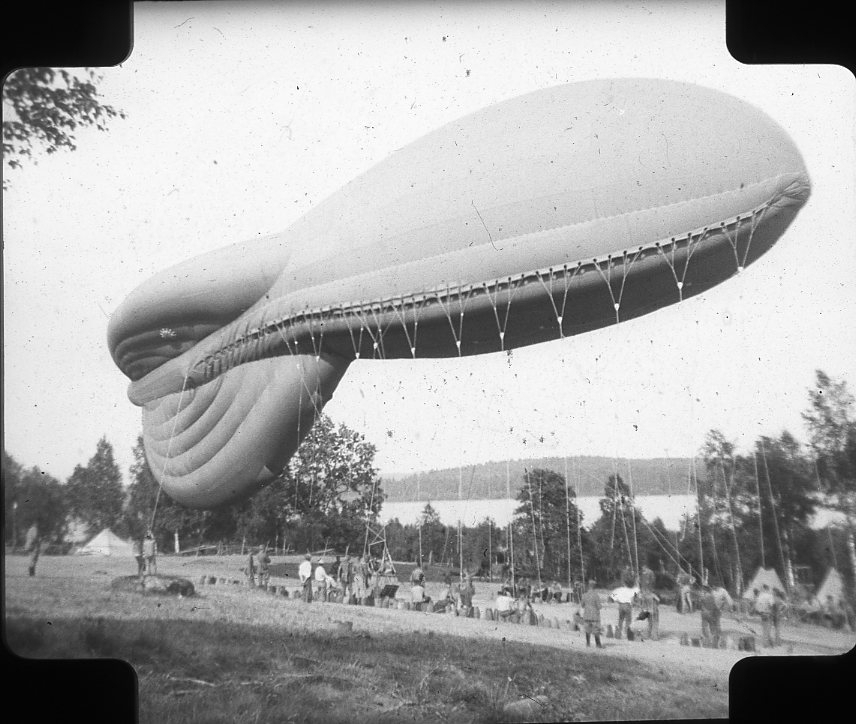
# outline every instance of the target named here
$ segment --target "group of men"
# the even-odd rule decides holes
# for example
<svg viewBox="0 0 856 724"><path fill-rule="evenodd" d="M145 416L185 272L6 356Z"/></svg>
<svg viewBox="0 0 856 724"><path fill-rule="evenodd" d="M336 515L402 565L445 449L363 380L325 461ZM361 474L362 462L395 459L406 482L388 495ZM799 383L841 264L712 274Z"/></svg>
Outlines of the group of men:
<svg viewBox="0 0 856 724"><path fill-rule="evenodd" d="M418 564L413 570L410 577L411 591L411 603L422 606L431 605L434 611L448 610L450 607L465 612L472 608L475 589L470 573L466 571L458 584L453 583L451 574L447 573L444 577L443 588L437 600L432 603L432 598L425 593L425 575L422 566Z"/></svg>
<svg viewBox="0 0 856 724"><path fill-rule="evenodd" d="M345 555L343 560L337 556L329 574L321 558L313 559L310 554L306 554L298 569L298 574L302 588L302 600L308 603L314 599L324 601L339 599L345 602L355 601L363 603L376 592L388 571L372 556L365 556L358 558Z"/></svg>

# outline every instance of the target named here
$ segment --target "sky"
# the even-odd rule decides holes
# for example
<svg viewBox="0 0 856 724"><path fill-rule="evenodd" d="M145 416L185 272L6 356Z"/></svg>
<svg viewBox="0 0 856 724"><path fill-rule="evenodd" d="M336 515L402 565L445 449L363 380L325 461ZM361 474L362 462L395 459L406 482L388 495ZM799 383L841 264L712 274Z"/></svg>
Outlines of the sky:
<svg viewBox="0 0 856 724"><path fill-rule="evenodd" d="M108 437L127 481L141 414L127 399L127 382L106 350L108 317L130 291L158 271L214 248L283 230L328 195L402 146L467 113L533 90L599 77L654 77L687 81L730 93L761 108L789 133L803 155L814 190L808 203L772 250L740 275L697 297L636 320L583 335L498 354L447 360L359 361L351 365L325 412L361 432L377 447L376 464L383 475L538 456L678 457L694 455L714 427L747 451L759 435L778 435L784 428L806 441L801 417L817 367L856 386L856 254L853 243L856 226L856 84L850 71L836 66L747 66L732 59L725 46L724 4L719 2L351 3L134 3L134 51L120 66L102 69L101 99L126 113L105 132L82 130L74 152L45 156L6 176L11 186L3 195L4 273L4 448L19 461L63 480L94 454L98 438Z"/></svg>

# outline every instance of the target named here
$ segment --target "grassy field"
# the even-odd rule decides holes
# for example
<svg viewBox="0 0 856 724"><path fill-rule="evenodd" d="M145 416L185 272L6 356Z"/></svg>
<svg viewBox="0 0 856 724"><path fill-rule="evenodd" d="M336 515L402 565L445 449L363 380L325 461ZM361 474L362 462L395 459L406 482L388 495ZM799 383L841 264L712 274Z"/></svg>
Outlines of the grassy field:
<svg viewBox="0 0 856 724"><path fill-rule="evenodd" d="M380 635L304 631L240 622L92 619L56 619L49 625L28 616L11 616L7 622L7 642L13 650L31 657L104 657L125 659L133 665L139 678L141 722L375 722L430 721L479 722L511 720L556 721L634 718L672 718L725 716L725 693L703 680L693 680L677 689L670 678L649 667L606 657L592 657L513 642L478 642L452 636L424 633ZM520 699L527 708L506 714L505 705Z"/></svg>
<svg viewBox="0 0 856 724"><path fill-rule="evenodd" d="M26 576L26 559L6 557L6 642L13 652L30 658L116 658L131 662L139 681L139 714L141 722L246 722L551 721L726 717L728 713L728 672L738 652L713 651L661 644L631 644L607 639L605 650L587 649L578 633L405 611L301 602L234 585L200 586L193 597L146 595L114 587L114 580L129 573L129 561L72 557L43 557L36 578ZM236 575L241 562L162 557L158 567L163 573L183 576L196 583L203 573Z"/></svg>

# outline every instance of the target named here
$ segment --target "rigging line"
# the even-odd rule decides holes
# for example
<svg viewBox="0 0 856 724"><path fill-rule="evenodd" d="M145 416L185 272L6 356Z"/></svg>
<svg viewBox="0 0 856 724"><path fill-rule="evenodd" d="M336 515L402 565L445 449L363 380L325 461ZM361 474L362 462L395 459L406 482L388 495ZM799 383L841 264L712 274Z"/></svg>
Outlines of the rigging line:
<svg viewBox="0 0 856 724"><path fill-rule="evenodd" d="M567 563L568 585L570 589L572 581L571 576L571 541L570 518L570 500L569 491L568 468L568 463L566 455L564 459L565 484L566 500L566 522L567 544Z"/></svg>
<svg viewBox="0 0 856 724"><path fill-rule="evenodd" d="M783 572L786 582L786 588L789 588L789 580L788 571L781 541L774 498L771 483L767 458L766 457L765 448L762 437L761 442L761 447L765 470L765 477L767 484L770 497L770 502L775 534L777 543L780 560L783 568Z"/></svg>
<svg viewBox="0 0 856 724"><path fill-rule="evenodd" d="M361 327L360 328L360 343L362 343L362 336L364 331L367 333L372 341L372 358L377 359L378 341L376 337L372 332L370 327L363 307L361 307L355 312L360 320ZM356 356L359 358L359 351Z"/></svg>
<svg viewBox="0 0 856 724"><path fill-rule="evenodd" d="M446 289L446 299L445 303L438 294L437 301L443 310L448 321L457 347L459 357L462 356L461 346L462 342L462 332L465 309L470 297L474 290L465 293L463 290L463 284L459 283L458 287L460 290L457 295L457 299L460 306L459 312L458 327L456 331L451 312L452 299L453 295L451 289L447 282Z"/></svg>
<svg viewBox="0 0 856 724"><path fill-rule="evenodd" d="M508 296L506 303L504 318L501 323L497 309L500 295L501 283L497 282L494 293L491 293L490 289L487 284L484 284L485 292L490 300L498 330L500 341L500 350L504 352L504 339L510 314L511 303L521 285L515 285L511 277L507 277L508 282L507 286Z"/></svg>
<svg viewBox="0 0 856 724"><path fill-rule="evenodd" d="M837 560L829 523L827 523L826 528L828 536L830 550L833 561L833 567L837 569ZM813 463L815 471L818 490L822 495L823 491L819 473L817 458L816 455L813 459Z"/></svg>
<svg viewBox="0 0 856 724"><path fill-rule="evenodd" d="M355 340L353 329L350 323L346 324L352 344L356 359L359 359L361 352L364 328L361 320L359 338ZM352 312L351 317L355 316L359 317L359 312ZM342 314L345 315L345 310L344 305L341 305Z"/></svg>
<svg viewBox="0 0 856 724"><path fill-rule="evenodd" d="M698 543L699 544L700 566L702 574L700 583L704 584L706 577L704 574L705 569L703 551L703 537L701 507L701 495L695 463L695 455L692 459L692 473L696 489L697 507Z"/></svg>
<svg viewBox="0 0 856 724"><path fill-rule="evenodd" d="M407 328L406 313L403 295L400 300L400 306L393 306L393 309L402 326L413 359L416 359L416 342L418 330L418 320L422 308L415 299L411 308L414 312L413 335L412 339Z"/></svg>
<svg viewBox="0 0 856 724"><path fill-rule="evenodd" d="M674 546L669 540L666 534L653 527L644 517L642 519L656 541L673 562L677 565L679 572L684 572L684 568L679 560L683 559L687 565L687 571L691 576L694 572L700 576L700 572L694 567L690 561L680 554L679 549ZM677 560L671 555L669 547L663 544L664 540L678 556Z"/></svg>
<svg viewBox="0 0 856 724"><path fill-rule="evenodd" d="M719 461L723 476L723 480L729 512L732 534L735 550L738 576L737 591L738 596L742 594L743 580L743 571L738 541L734 521L733 510L729 486L722 458ZM732 485L733 483L736 466L732 457Z"/></svg>
<svg viewBox="0 0 856 724"><path fill-rule="evenodd" d="M760 493L760 486L757 459L757 452L753 450L753 457L757 496L758 504L759 533L762 567L766 569L766 564L764 544L763 526L762 509L762 505Z"/></svg>
<svg viewBox="0 0 856 724"><path fill-rule="evenodd" d="M386 359L385 349L383 343L384 338L395 320L391 318L383 329L377 313L374 307L371 307L371 313L378 332L378 340L380 348L380 359Z"/></svg>
<svg viewBox="0 0 856 724"><path fill-rule="evenodd" d="M563 321L571 282L578 272L581 267L581 262L572 273L570 279L568 277L568 266L563 264L561 276L564 288L562 298L561 311L557 308L555 299L553 295L554 271L551 266L548 270L550 285L549 290L540 273L535 274L547 294L556 317L559 329L560 338L564 338L563 325Z"/></svg>
<svg viewBox="0 0 856 724"><path fill-rule="evenodd" d="M581 514L580 507L577 505L577 539L580 556L580 562L582 582L586 582L585 568L583 555L581 531ZM582 497L581 484L581 468L580 461L577 459L577 493L578 497Z"/></svg>
<svg viewBox="0 0 856 724"><path fill-rule="evenodd" d="M170 435L161 475L149 524L148 530L154 531L154 523L163 486L162 481L165 477L170 458L171 450L177 425L179 415L181 411L181 404L188 380L188 375L186 374L183 381L176 407L176 412L173 418L173 423Z"/></svg>
<svg viewBox="0 0 856 724"><path fill-rule="evenodd" d="M619 475L617 469L616 457L613 457L614 482L615 498L615 504L619 509L621 515L622 525L628 558L628 562L632 571L634 567L632 553L627 528L626 519L624 511L624 495L619 491L618 482ZM633 571L635 576L637 572Z"/></svg>
<svg viewBox="0 0 856 724"><path fill-rule="evenodd" d="M524 468L529 493L530 513L531 513L533 532L533 538L537 573L538 571L538 583L540 589L541 583L541 572L538 546L537 531L535 522L533 498L531 483L531 479L527 468Z"/></svg>
<svg viewBox="0 0 856 724"><path fill-rule="evenodd" d="M743 267L745 267L751 245L755 232L762 221L763 217L768 209L770 208L770 204L768 203L763 205L758 209L754 210L752 214L749 235L743 258Z"/></svg>
<svg viewBox="0 0 856 724"><path fill-rule="evenodd" d="M633 490L632 471L629 459L627 461L630 494L632 507L631 510L631 516L634 544L634 553L637 579L639 575L638 543L636 527L635 502L635 496Z"/></svg>

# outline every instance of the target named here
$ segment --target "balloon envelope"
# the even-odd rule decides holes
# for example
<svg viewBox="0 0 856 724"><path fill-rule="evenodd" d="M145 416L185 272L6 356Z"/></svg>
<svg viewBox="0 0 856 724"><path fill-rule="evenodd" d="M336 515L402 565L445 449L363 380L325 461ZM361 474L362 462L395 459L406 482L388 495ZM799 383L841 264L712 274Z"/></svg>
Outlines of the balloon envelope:
<svg viewBox="0 0 856 724"><path fill-rule="evenodd" d="M776 242L809 196L809 182L801 156L786 133L760 110L732 96L686 83L641 79L615 79L557 86L499 103L442 127L398 151L330 196L283 233L217 250L160 273L134 291L112 317L107 339L115 362L132 381L129 396L144 409L144 438L154 471L170 494L185 504L209 507L245 494L280 471L352 361L361 357L441 357L493 352L580 333L635 317L707 290L752 263Z"/></svg>

